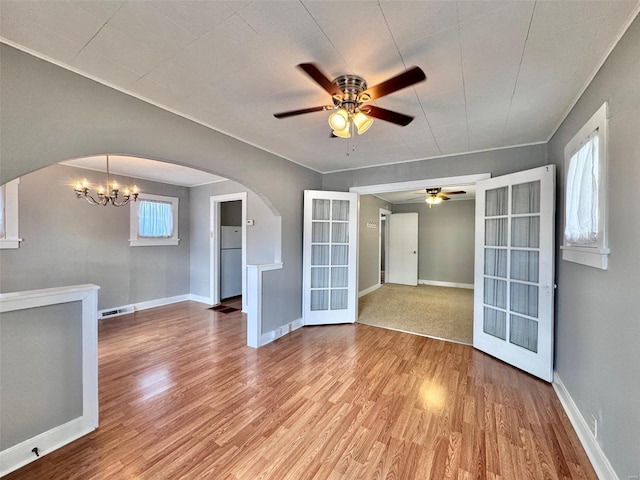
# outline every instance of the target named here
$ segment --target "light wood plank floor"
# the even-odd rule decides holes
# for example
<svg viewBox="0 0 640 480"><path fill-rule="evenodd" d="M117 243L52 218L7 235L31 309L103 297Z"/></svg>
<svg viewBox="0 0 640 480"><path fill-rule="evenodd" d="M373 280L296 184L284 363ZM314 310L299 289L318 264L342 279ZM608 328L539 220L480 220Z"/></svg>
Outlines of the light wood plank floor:
<svg viewBox="0 0 640 480"><path fill-rule="evenodd" d="M331 479L593 479L597 478L551 386L466 346L359 324L303 328L256 351L245 346L245 324L241 313L219 314L198 303L186 302L103 321L99 330L100 429L7 476L6 479L270 479L274 480Z"/></svg>

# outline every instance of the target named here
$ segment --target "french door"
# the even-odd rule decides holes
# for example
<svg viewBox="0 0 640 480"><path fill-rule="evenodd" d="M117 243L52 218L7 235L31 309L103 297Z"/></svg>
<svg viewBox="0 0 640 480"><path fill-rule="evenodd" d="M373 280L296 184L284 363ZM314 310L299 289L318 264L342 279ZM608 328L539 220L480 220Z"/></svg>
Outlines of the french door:
<svg viewBox="0 0 640 480"><path fill-rule="evenodd" d="M474 347L549 382L553 380L554 308L554 222L555 200L555 167L551 165L481 181L476 184L476 236L474 298Z"/></svg>
<svg viewBox="0 0 640 480"><path fill-rule="evenodd" d="M303 325L317 325L347 323L354 323L357 318L357 239L358 193L306 190L304 196L303 287Z"/></svg>

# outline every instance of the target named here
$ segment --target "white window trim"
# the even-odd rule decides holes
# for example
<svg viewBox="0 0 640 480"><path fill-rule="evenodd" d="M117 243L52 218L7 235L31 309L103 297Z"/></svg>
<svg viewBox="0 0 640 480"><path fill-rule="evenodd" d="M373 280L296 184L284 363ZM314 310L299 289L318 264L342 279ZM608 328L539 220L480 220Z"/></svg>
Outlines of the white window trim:
<svg viewBox="0 0 640 480"><path fill-rule="evenodd" d="M4 238L0 238L0 249L17 249L22 240L19 236L19 206L18 187L20 179L18 178L4 184L5 196L5 234Z"/></svg>
<svg viewBox="0 0 640 480"><path fill-rule="evenodd" d="M134 202L130 202L130 246L161 246L178 245L179 241L178 234L178 214L179 198L141 193L138 197L138 201ZM138 238L138 212L140 204L140 200L160 201L162 202L171 203L172 209L174 230L171 238Z"/></svg>
<svg viewBox="0 0 640 480"><path fill-rule="evenodd" d="M606 101L589 120L567 144L564 151L565 175L565 203L566 201L566 181L571 157L593 133L598 130L599 157L598 216L599 214L598 239L593 244L585 246L571 245L563 235L562 259L604 270L608 269L608 256L610 252L608 247L607 228L607 177L608 155L608 105Z"/></svg>

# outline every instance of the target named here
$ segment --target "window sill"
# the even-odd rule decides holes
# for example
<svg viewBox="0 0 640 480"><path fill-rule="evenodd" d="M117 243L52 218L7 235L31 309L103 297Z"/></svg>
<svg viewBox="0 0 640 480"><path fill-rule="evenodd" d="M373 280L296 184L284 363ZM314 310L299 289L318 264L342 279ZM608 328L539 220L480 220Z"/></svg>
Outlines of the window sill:
<svg viewBox="0 0 640 480"><path fill-rule="evenodd" d="M178 245L180 240L175 238L171 238L169 239L130 239L129 241L131 247L150 246L173 246Z"/></svg>
<svg viewBox="0 0 640 480"><path fill-rule="evenodd" d="M604 270L607 270L608 266L608 257L611 251L607 248L589 247L561 246L562 254L562 259L568 261Z"/></svg>
<svg viewBox="0 0 640 480"><path fill-rule="evenodd" d="M18 249L20 242L24 240L23 239L17 238L9 238L5 239L0 239L0 249Z"/></svg>

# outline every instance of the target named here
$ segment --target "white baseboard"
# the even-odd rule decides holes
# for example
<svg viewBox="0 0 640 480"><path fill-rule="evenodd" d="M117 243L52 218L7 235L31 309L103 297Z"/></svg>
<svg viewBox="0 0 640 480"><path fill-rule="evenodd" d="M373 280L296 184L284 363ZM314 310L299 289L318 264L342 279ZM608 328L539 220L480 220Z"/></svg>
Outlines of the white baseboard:
<svg viewBox="0 0 640 480"><path fill-rule="evenodd" d="M189 295L189 300L194 301L200 303L207 304L211 306L213 305L213 300L209 297L192 294Z"/></svg>
<svg viewBox="0 0 640 480"><path fill-rule="evenodd" d="M262 334L260 338L260 342L259 346L263 346L276 340L277 339L282 337L303 326L301 317L300 318L282 326L275 330Z"/></svg>
<svg viewBox="0 0 640 480"><path fill-rule="evenodd" d="M359 292L358 295L359 298L363 296L376 290L382 286L383 285L379 283L375 285L374 285Z"/></svg>
<svg viewBox="0 0 640 480"><path fill-rule="evenodd" d="M474 285L465 283L446 282L429 280L419 279L417 284L424 285L429 285L436 286L449 287L469 289L474 289Z"/></svg>
<svg viewBox="0 0 640 480"><path fill-rule="evenodd" d="M555 391L593 467L599 479L606 480L620 480L607 458L590 429L588 425L559 376L554 370L554 380L552 384Z"/></svg>
<svg viewBox="0 0 640 480"><path fill-rule="evenodd" d="M110 319L118 316L130 313L134 311L144 310L161 306L169 305L175 303L192 300L193 299L191 294L185 294L176 296L168 297L146 301L128 305L100 310L98 313L98 319L103 319L104 312L110 312L116 310L123 312L110 315L106 318ZM207 301L201 303L209 303L208 298Z"/></svg>
<svg viewBox="0 0 640 480"><path fill-rule="evenodd" d="M38 459L38 457L32 451L36 446L41 457L93 431L96 427L91 420L84 416L82 416L33 437L0 452L0 477L1 477Z"/></svg>

